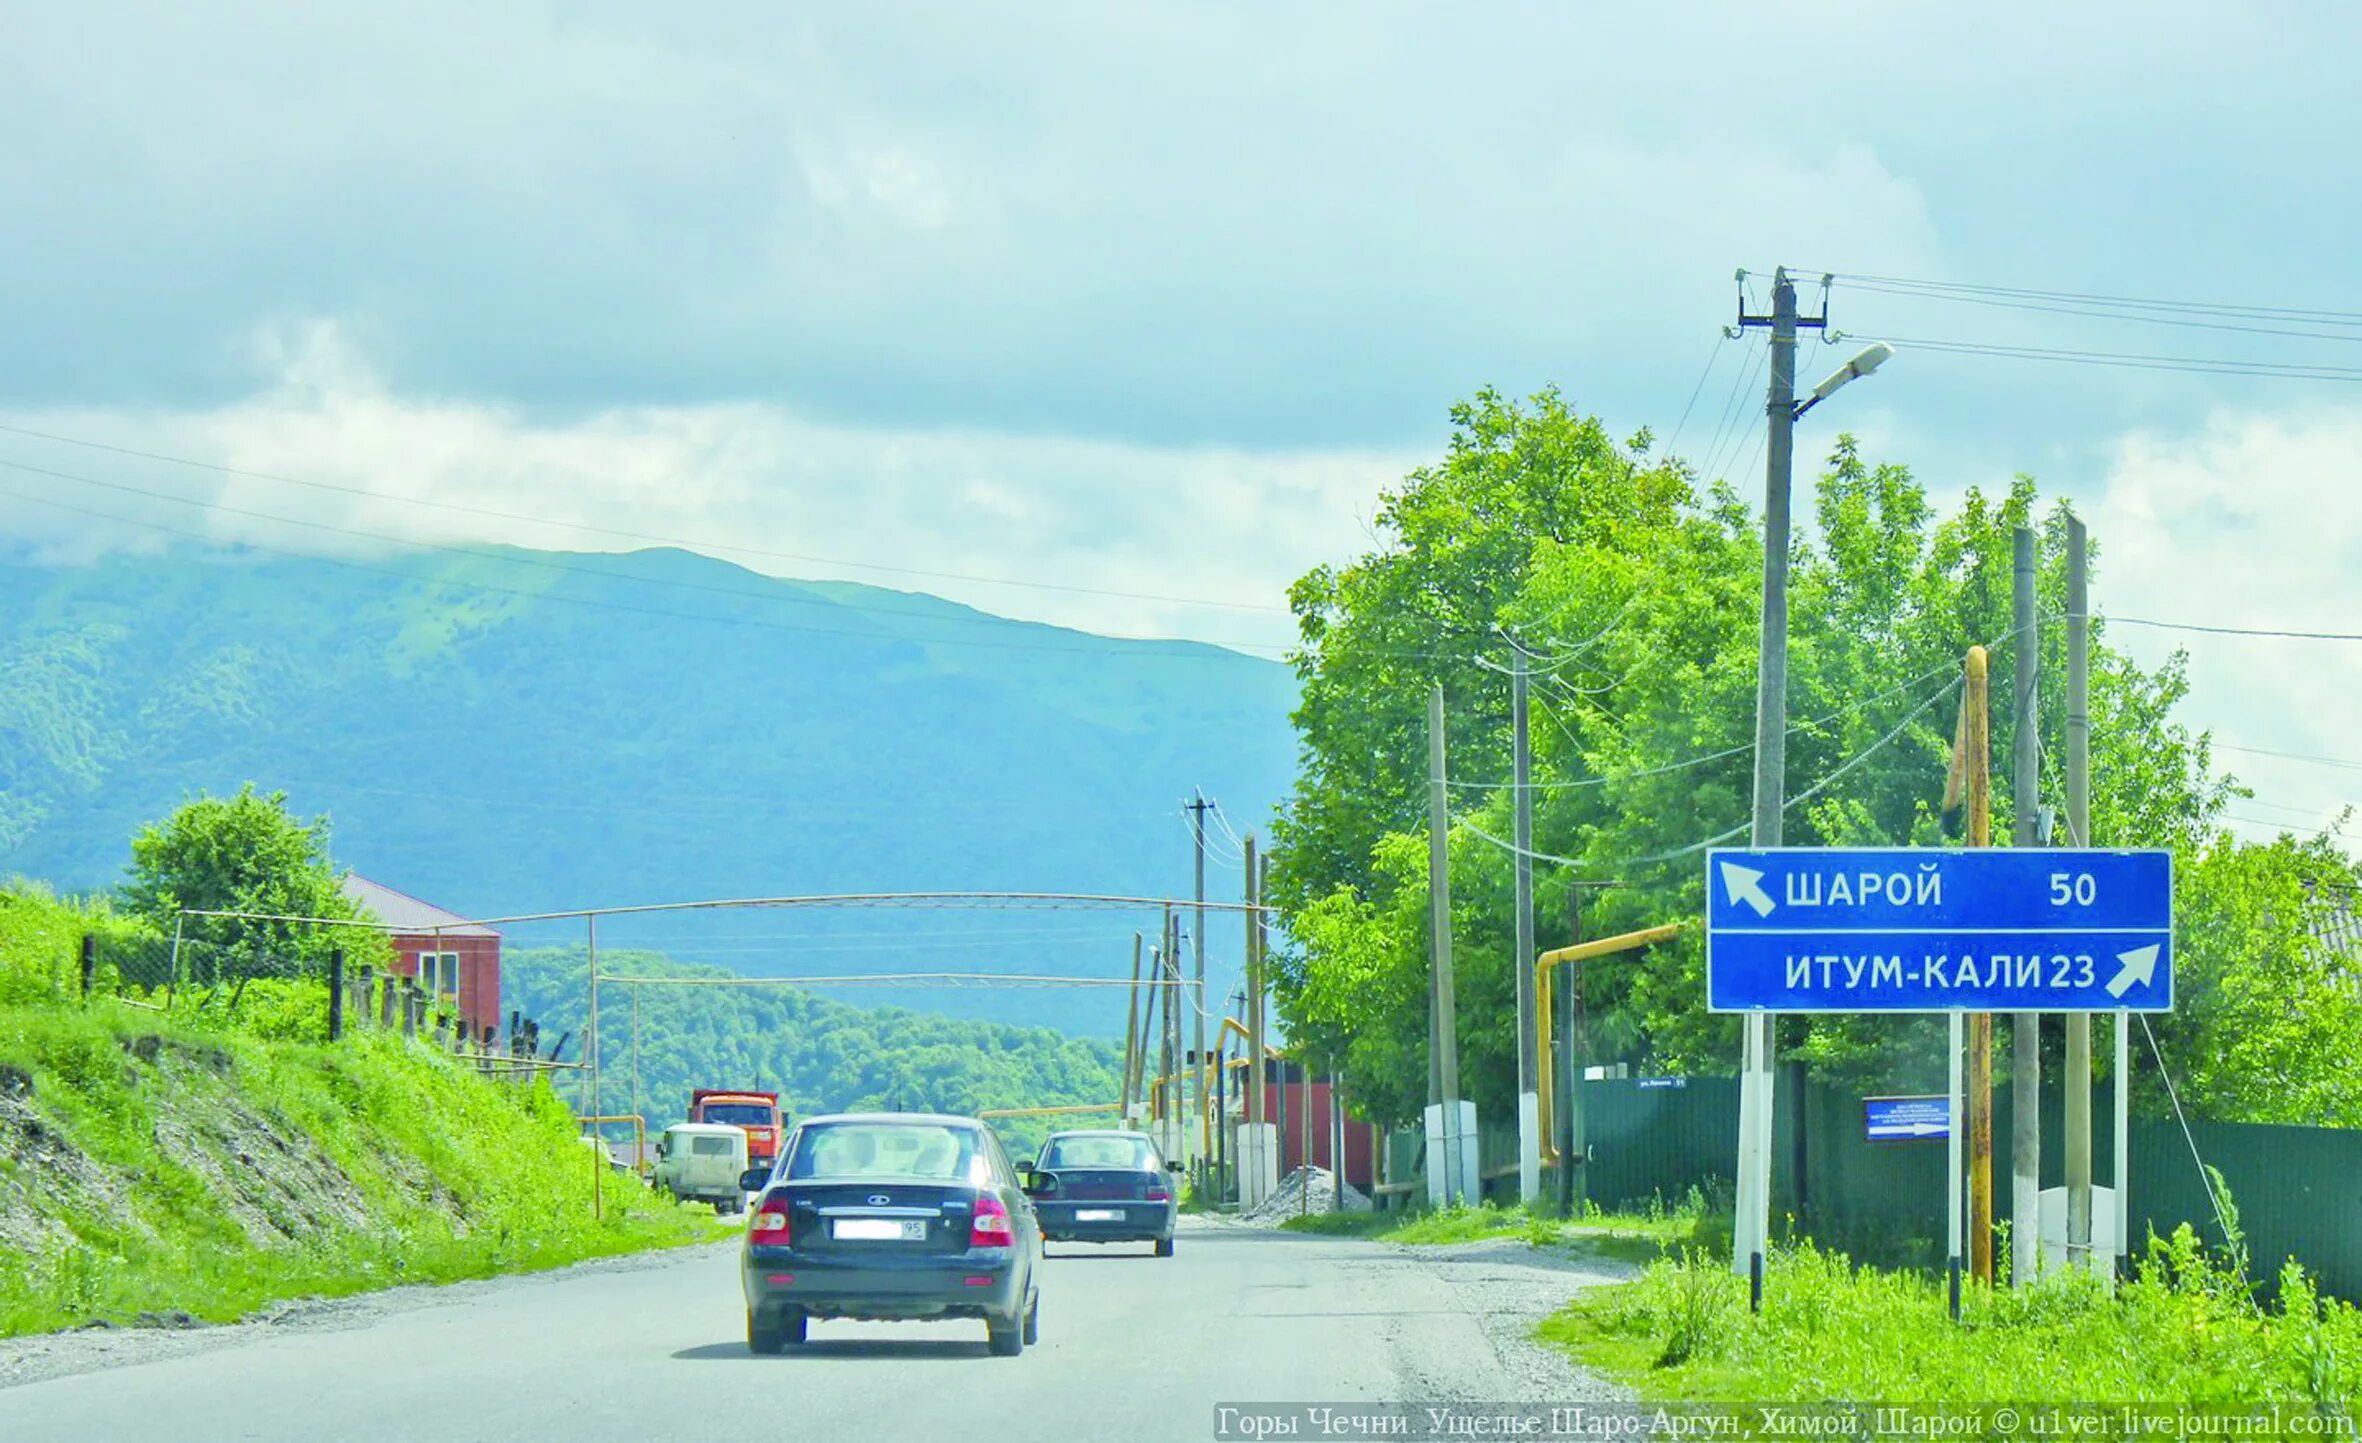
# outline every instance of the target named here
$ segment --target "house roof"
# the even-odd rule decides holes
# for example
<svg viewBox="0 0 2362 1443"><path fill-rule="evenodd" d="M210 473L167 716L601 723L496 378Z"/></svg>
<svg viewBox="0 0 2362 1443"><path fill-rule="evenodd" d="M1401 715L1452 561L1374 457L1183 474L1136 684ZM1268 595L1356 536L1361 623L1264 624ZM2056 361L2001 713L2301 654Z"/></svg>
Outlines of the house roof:
<svg viewBox="0 0 2362 1443"><path fill-rule="evenodd" d="M490 928L474 924L455 913L356 874L348 873L342 880L342 889L348 897L365 908L382 922L402 933L433 933L438 931L447 936L498 937L498 933Z"/></svg>

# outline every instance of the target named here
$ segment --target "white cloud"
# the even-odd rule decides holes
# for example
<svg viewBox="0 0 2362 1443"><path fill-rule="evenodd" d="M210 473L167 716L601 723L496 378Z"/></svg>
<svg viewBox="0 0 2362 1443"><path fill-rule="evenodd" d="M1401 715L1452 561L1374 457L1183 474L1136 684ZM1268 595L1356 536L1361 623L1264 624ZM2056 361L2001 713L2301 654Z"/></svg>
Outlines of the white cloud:
<svg viewBox="0 0 2362 1443"><path fill-rule="evenodd" d="M771 574L853 580L952 597L991 611L1118 634L1181 635L1274 648L1290 639L1284 587L1309 566L1350 552L1361 539L1357 518L1414 460L1371 452L1173 448L971 431L888 432L812 421L773 405L746 403L619 408L576 418L540 421L503 405L402 396L389 389L333 323L312 322L270 336L255 348L277 364L271 383L243 401L210 410L8 412L6 424L232 467L234 475L55 444L12 440L11 453L34 465L113 486L0 471L0 527L68 557L185 534L306 552L384 551L397 540L459 545L495 541L552 549L627 550L641 543L610 532L675 540ZM954 578L975 576L1141 595L1139 599ZM64 512L24 498L30 492L81 509ZM1204 598L1231 606L1189 605L1147 597Z"/></svg>
<svg viewBox="0 0 2362 1443"><path fill-rule="evenodd" d="M2288 412L2219 412L2190 434L2135 433L2117 445L2104 495L2087 513L2100 551L2093 602L2104 613L2221 627L2344 632L2362 631L2362 409L2348 406ZM2119 625L2113 643L2150 662L2181 646L2191 654L2190 719L2236 745L2362 761L2362 644L2178 632ZM2258 800L2231 809L2306 832L2346 803L2362 804L2362 773L2227 751L2217 760L2254 787Z"/></svg>

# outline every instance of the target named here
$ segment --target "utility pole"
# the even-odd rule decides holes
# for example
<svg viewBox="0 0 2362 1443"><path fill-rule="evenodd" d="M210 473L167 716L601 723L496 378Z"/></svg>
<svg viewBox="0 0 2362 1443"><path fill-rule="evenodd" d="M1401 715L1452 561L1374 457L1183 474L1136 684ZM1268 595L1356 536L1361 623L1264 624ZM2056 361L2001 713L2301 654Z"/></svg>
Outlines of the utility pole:
<svg viewBox="0 0 2362 1443"><path fill-rule="evenodd" d="M1193 788L1193 799L1185 808L1191 813L1194 850L1194 919L1191 936L1193 955L1194 995L1196 1003L1194 1023L1194 1060L1197 1067L1209 1066L1206 1035L1205 878L1205 814L1210 805L1200 789ZM1201 1072L1197 1086L1197 1112L1212 1126L1208 1080ZM1202 1150L1195 1169L1202 1187L1206 1161Z"/></svg>
<svg viewBox="0 0 2362 1443"><path fill-rule="evenodd" d="M1440 682L1431 686L1429 709L1430 809L1430 896L1433 957L1433 1013L1431 1037L1431 1090L1441 1107L1442 1137L1448 1142L1442 1162L1449 1168L1443 1193L1446 1202L1466 1202L1461 1189L1463 1140L1457 1117L1459 1089L1448 867L1449 808L1447 783L1444 695Z"/></svg>
<svg viewBox="0 0 2362 1443"><path fill-rule="evenodd" d="M1168 1110L1177 1144L1186 1153L1188 1146L1188 1115L1184 1102L1187 1065L1185 1054L1185 1034L1179 1008L1183 1000L1179 918L1167 907L1166 923L1165 972L1169 1050L1176 1063L1167 1083Z"/></svg>
<svg viewBox="0 0 2362 1443"><path fill-rule="evenodd" d="M1261 908L1263 896L1255 836L1251 833L1242 839L1244 891L1249 910L1245 913L1246 999L1249 1065L1245 1071L1242 1094L1244 1122L1255 1126L1263 1122L1264 1090L1263 922Z"/></svg>
<svg viewBox="0 0 2362 1443"><path fill-rule="evenodd" d="M1514 965L1517 1018L1518 1074L1519 1181L1520 1201L1530 1207L1541 1201L1540 1159L1545 1143L1539 1128L1537 1029L1533 960L1535 951L1532 885L1532 809L1529 716L1529 654L1513 636L1512 696L1514 823Z"/></svg>
<svg viewBox="0 0 2362 1443"><path fill-rule="evenodd" d="M1159 1150L1169 1158L1172 1153L1173 1138L1170 1123L1174 1108L1174 1022L1171 991L1166 982L1170 964L1170 941L1173 925L1169 903L1160 922L1160 941L1153 958L1156 984L1151 1000L1151 1010L1158 1022L1159 1086L1153 1111L1157 1127Z"/></svg>
<svg viewBox="0 0 2362 1443"><path fill-rule="evenodd" d="M586 917L586 948L588 1001L589 1005L586 1047L589 1062L590 1116L601 1116L600 1071L603 1047L599 1016L599 972L596 913ZM591 1185L594 1219L603 1219L603 1186L601 1150L597 1148L584 1148L591 1160ZM595 1124L591 1135L598 1136Z"/></svg>
<svg viewBox="0 0 2362 1443"><path fill-rule="evenodd" d="M1140 1034L1140 990L1143 954L1143 935L1135 931L1132 972L1127 1021L1126 1051L1121 1091L1121 1116L1125 1125L1130 1126L1134 1101L1138 1088L1138 1067L1142 1050Z"/></svg>
<svg viewBox="0 0 2362 1443"><path fill-rule="evenodd" d="M1561 964L1566 975L1554 987L1559 1016L1556 1020L1561 1055L1559 1087L1564 1101L1557 1099L1559 1170L1557 1194L1559 1216L1573 1218L1577 1191L1577 1171L1584 1166L1582 1152L1584 1130L1576 1114L1581 1106L1583 1054L1575 1029L1575 995L1580 974L1577 964ZM1583 887L1579 882L1569 887L1567 905L1570 947L1584 941L1581 902Z"/></svg>
<svg viewBox="0 0 2362 1443"><path fill-rule="evenodd" d="M2013 528L2013 846L2032 847L2039 842L2040 750L2039 688L2040 646L2036 615L2036 536L2029 526ZM2041 1019L2039 1012L2019 1011L2012 1018L2011 1092L2013 1105L2011 1279L2014 1287L2031 1287L2040 1268Z"/></svg>
<svg viewBox="0 0 2362 1443"><path fill-rule="evenodd" d="M2066 822L2070 846L2091 847L2089 812L2089 716L2087 539L2080 517L2067 517L2067 691ZM2065 1174L2067 1193L2067 1252L2070 1267L2088 1266L2092 1239L2092 1074L2090 1014L2078 1011L2067 1015L2065 1071Z"/></svg>
<svg viewBox="0 0 2362 1443"><path fill-rule="evenodd" d="M1740 328L1769 327L1769 381L1766 408L1768 430L1762 590L1751 846L1761 849L1781 846L1784 808L1784 747L1786 732L1787 594L1797 333L1800 328L1825 328L1827 316L1800 319L1794 286L1783 267L1774 274L1772 313L1767 316L1740 315ZM1734 1233L1734 1269L1751 1279L1751 1302L1759 1308L1763 1258L1769 1231L1775 1016L1750 1014L1743 1019L1744 1049L1740 1107L1740 1160Z"/></svg>
<svg viewBox="0 0 2362 1443"><path fill-rule="evenodd" d="M1982 1011L1969 1017L1969 1239L1971 1276L1989 1287L1993 1281L1992 1070L1993 1015ZM1964 723L1959 734L1966 739L1965 782L1969 847L1990 846L1989 674L1987 653L1981 645L1968 649L1963 703Z"/></svg>

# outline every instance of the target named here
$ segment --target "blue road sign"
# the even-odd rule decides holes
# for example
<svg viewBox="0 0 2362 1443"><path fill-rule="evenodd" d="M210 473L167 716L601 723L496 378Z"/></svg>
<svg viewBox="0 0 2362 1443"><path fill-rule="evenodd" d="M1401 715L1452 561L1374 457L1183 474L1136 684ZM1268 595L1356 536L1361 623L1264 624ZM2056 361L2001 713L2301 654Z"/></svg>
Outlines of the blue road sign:
<svg viewBox="0 0 2362 1443"><path fill-rule="evenodd" d="M1949 1138L1951 1109L1949 1097L1936 1095L1871 1098L1864 1098L1865 1138L1873 1141Z"/></svg>
<svg viewBox="0 0 2362 1443"><path fill-rule="evenodd" d="M1708 853L1707 963L1710 1009L1718 1011L1868 1012L2170 1010L2172 1003L2171 856L2164 850L1972 849L1718 849Z"/></svg>

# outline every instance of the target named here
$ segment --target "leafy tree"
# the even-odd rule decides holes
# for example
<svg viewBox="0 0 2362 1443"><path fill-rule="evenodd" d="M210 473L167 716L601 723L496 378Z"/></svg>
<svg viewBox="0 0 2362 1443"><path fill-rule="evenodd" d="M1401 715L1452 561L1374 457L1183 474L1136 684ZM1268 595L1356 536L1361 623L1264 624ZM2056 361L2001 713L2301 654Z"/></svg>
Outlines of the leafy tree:
<svg viewBox="0 0 2362 1443"><path fill-rule="evenodd" d="M1586 936L1699 916L1705 843L1744 839L1750 810L1761 548L1753 517L1728 489L1699 494L1685 466L1648 457L1645 435L1621 449L1550 391L1521 406L1488 392L1453 413L1458 430L1443 465L1414 472L1380 509L1378 547L1346 568L1320 568L1298 583L1305 766L1279 821L1274 893L1293 943L1274 968L1284 1016L1319 1066L1338 1065L1365 1106L1404 1118L1424 1099L1426 1062L1425 691L1440 680L1448 697L1455 825L1449 848L1464 1093L1495 1115L1513 1105L1515 1026L1506 676L1511 637L1533 654L1538 936L1561 939L1579 896ZM2034 481L2020 476L2001 496L1973 489L1941 516L1907 467L1870 463L1843 437L1810 495L1814 527L1794 544L1785 838L1790 845L1938 844L1963 653L1981 643L1992 653L1995 835L2006 838L2018 809L2058 805L2061 759L2044 754L2043 797L2012 795L2012 528L2037 526L2043 732L2064 734L2065 509L2042 511ZM2293 948L2302 912L2284 899L2267 927L2252 908L2232 904L2252 863L2214 820L2235 785L2212 774L2207 742L2172 720L2186 686L2180 657L2149 673L2108 648L2096 624L2093 654L2093 827L2098 843L2167 846L2223 862L2184 871L2186 915L2226 908L2220 925L2187 929L2184 976L2220 975L2223 1015L2248 1018L2246 979L2291 966L2326 988L2334 960ZM1705 1011L1702 943L1693 931L1675 944L1590 967L1584 984L1593 1045L1652 1066L1722 1072L1736 1055L1736 1025ZM1826 1075L1917 1084L1940 1078L1940 1022L1836 1016L1785 1019L1779 1045ZM2197 1030L2161 1030L2178 1076L2196 1066ZM2225 1089L2223 1107L2253 1107ZM2199 900L2189 886L2230 890Z"/></svg>
<svg viewBox="0 0 2362 1443"><path fill-rule="evenodd" d="M374 961L384 944L375 932L360 928L323 927L306 922L223 917L183 917L184 910L263 914L274 917L364 921L364 911L345 894L329 854L327 818L301 822L288 811L284 792L258 793L250 782L231 798L204 796L181 806L165 819L144 825L132 840L129 879L122 889L126 909L169 937L179 925L184 939L223 958L226 975L308 972L323 963L332 949L343 947L352 961Z"/></svg>

